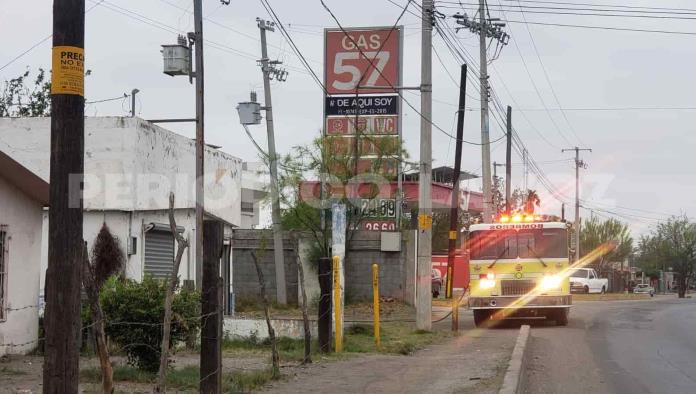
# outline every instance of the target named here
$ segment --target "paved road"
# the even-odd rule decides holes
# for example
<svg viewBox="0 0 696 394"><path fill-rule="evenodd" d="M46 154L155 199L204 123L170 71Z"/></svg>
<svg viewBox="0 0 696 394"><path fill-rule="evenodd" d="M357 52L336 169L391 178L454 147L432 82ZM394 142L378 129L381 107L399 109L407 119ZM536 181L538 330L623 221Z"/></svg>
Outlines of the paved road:
<svg viewBox="0 0 696 394"><path fill-rule="evenodd" d="M573 307L569 326L564 328L541 324L533 326L529 365L526 374L528 384L527 393L689 393L696 393L696 300L689 299L679 300L672 296L658 296L653 299L644 301L580 302Z"/></svg>

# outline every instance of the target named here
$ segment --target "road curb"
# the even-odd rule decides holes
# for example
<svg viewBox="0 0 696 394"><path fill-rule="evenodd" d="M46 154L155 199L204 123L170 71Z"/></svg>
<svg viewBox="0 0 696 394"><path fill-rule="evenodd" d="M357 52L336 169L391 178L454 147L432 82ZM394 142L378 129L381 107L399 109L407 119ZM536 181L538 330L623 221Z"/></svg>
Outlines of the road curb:
<svg viewBox="0 0 696 394"><path fill-rule="evenodd" d="M524 370L526 363L526 350L530 333L530 325L522 325L514 348L504 377L502 386L498 393L501 394L513 394L522 393L524 390Z"/></svg>

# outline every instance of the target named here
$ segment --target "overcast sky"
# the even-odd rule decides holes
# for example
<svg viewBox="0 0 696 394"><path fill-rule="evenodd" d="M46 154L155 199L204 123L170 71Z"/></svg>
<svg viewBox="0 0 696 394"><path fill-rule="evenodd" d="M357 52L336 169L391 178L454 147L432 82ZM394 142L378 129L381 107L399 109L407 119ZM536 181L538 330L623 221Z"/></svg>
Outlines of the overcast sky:
<svg viewBox="0 0 696 394"><path fill-rule="evenodd" d="M581 172L585 205L600 209L595 213L611 217L610 211L630 220L634 233L643 233L658 219L682 212L696 217L694 161L696 110L655 109L669 107L696 107L693 49L696 35L683 35L583 29L511 23L505 29L513 38L490 68L492 86L504 105L512 105L515 128L535 159L566 202L573 203L574 171L570 153L561 153L561 149L577 145L594 149L581 155L589 167ZM194 116L194 91L187 78L163 75L160 45L176 43L176 31L192 31L191 0L105 0L86 15L86 67L93 72L86 80L87 101L115 97L138 87L137 114L144 119ZM253 89L262 94L261 73L255 61L261 54L255 17L270 19L258 0L233 0L225 7L217 0L204 0L204 37L210 42L205 49L206 123L207 142L223 146L222 150L251 162L259 159L239 123L235 108ZM272 84L277 150L283 154L295 145L308 143L317 136L322 124L322 93L278 32L269 33L270 56L284 61L290 73L286 82ZM51 34L52 2L47 0L24 1L0 0L0 29L4 39L0 51L0 67ZM316 73L323 75L323 28L337 26L318 0L269 0ZM625 18L552 15L497 11L498 0L489 1L492 15L501 19L602 26L696 32L692 20ZM458 79L459 66L438 35L432 42L446 67L433 57L433 122L453 135L458 88L447 73ZM401 10L386 0L325 0L344 26L393 25ZM405 26L404 85L420 84L420 19L408 12L398 24ZM50 40L46 41L0 71L0 80L12 79L26 69L50 68ZM419 148L419 116L407 108L404 112L404 141L412 159L418 160ZM452 165L454 148L452 139L433 129L433 166ZM131 102L119 100L87 106L88 116L125 115ZM464 145L462 169L477 173L481 171L480 147ZM466 112L465 140L480 141L480 114L473 111ZM544 212L559 213L559 204L530 173L529 184L541 192ZM465 29L456 34L464 48L478 61L478 39ZM521 158L513 154L513 185L522 186ZM492 145L492 158L501 164L506 160L503 140ZM693 7L693 1L662 0L660 7ZM536 53L534 43L567 119L559 109ZM193 138L193 125L170 125L171 129ZM260 144L265 147L265 127L256 125L252 130ZM452 4L438 3L439 11L448 16L458 12ZM405 92L404 97L417 108L420 100L415 92ZM497 139L504 133L493 119L490 138ZM655 6L655 1L631 0L630 5ZM481 102L468 97L466 106L476 108ZM628 4L617 0L595 0L603 4ZM454 20L449 17L440 23L454 28ZM614 110L627 107L653 108L644 110ZM479 191L481 183L471 182L468 187ZM474 87L468 86L473 98L479 99ZM98 3L87 0L87 9ZM407 0L392 0L402 6ZM410 10L420 13L412 4Z"/></svg>

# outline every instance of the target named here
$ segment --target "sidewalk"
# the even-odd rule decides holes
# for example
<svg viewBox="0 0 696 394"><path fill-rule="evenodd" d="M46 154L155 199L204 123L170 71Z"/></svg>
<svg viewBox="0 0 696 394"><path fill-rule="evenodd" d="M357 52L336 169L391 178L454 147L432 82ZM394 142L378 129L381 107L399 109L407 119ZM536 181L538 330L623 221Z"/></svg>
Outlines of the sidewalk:
<svg viewBox="0 0 696 394"><path fill-rule="evenodd" d="M463 321L463 328L460 336L447 340L443 343L421 350L410 356L373 355L347 360L285 369L281 372L288 376L284 379L274 383L266 388L266 393L296 393L319 392L352 393L497 393L501 382L519 330L512 329L475 330Z"/></svg>

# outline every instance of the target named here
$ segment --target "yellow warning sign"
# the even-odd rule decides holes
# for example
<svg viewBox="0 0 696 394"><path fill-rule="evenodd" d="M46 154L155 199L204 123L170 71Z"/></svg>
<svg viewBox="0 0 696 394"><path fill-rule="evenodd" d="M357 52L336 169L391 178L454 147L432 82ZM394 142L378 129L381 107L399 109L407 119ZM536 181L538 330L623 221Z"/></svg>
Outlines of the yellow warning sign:
<svg viewBox="0 0 696 394"><path fill-rule="evenodd" d="M456 240L457 238L457 231L449 231L449 239L452 240Z"/></svg>
<svg viewBox="0 0 696 394"><path fill-rule="evenodd" d="M67 94L84 96L84 49L79 47L69 46L55 46L52 51L52 63L51 94Z"/></svg>
<svg viewBox="0 0 696 394"><path fill-rule="evenodd" d="M418 217L418 222L419 230L430 230L432 227L432 221L433 223L432 215L422 214L421 213Z"/></svg>

